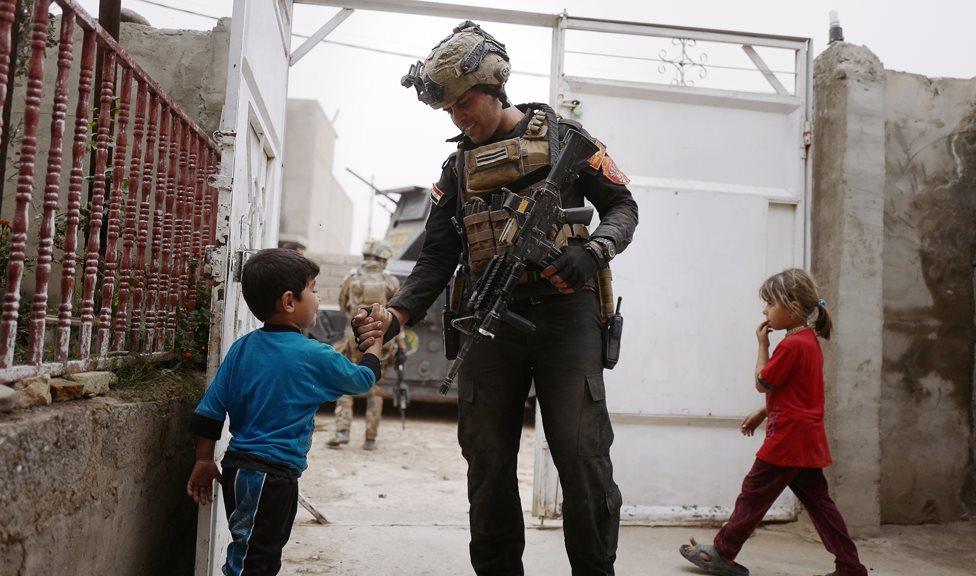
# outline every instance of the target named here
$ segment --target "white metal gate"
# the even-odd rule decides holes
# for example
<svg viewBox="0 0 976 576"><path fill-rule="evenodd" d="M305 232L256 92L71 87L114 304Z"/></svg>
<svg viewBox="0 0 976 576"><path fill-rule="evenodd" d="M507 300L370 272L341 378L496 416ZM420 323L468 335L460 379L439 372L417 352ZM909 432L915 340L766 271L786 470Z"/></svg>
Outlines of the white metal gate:
<svg viewBox="0 0 976 576"><path fill-rule="evenodd" d="M608 406L616 435L612 451L616 479L623 495L622 520L637 523L686 523L720 521L729 515L742 478L750 466L762 437L743 438L737 430L742 418L765 400L754 391L755 328L762 319L757 290L764 278L783 269L807 264L808 118L810 107L810 57L809 40L565 17L554 33L554 100L561 115L577 117L590 132L600 138L625 173L640 210L640 224L633 243L613 264L616 294L624 297L625 331L620 365L605 373ZM599 37L601 47L635 42L624 35L667 39L664 48L649 60L671 75L670 83L565 75L566 58L572 54L607 59L609 49L598 53L572 50L572 32ZM759 84L736 89L693 86L713 67L701 50L717 46L719 51L731 48L748 64ZM558 482L538 427L534 513L546 517L559 516ZM792 86L780 80L790 72L773 72L756 48L792 60ZM795 518L793 494L786 494L771 510L769 518ZM748 70L749 66L716 66L720 72Z"/></svg>
<svg viewBox="0 0 976 576"><path fill-rule="evenodd" d="M219 194L217 229L217 251L211 256L215 279L212 302L211 338L208 381L212 379L218 365L234 340L258 326L243 300L237 275L248 252L276 245L280 207L285 115L292 13L292 0L235 0L229 53L226 98L217 139L221 146L221 171L215 178ZM218 574L230 536L219 492L214 504L200 510L195 574L199 576ZM218 462L226 445L226 436L218 445Z"/></svg>

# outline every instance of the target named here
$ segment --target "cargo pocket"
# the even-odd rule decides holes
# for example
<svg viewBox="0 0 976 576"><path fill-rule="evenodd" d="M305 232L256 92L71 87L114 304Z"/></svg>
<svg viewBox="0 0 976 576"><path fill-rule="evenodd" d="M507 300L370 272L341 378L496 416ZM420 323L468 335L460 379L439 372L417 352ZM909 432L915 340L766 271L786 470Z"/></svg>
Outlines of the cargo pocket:
<svg viewBox="0 0 976 576"><path fill-rule="evenodd" d="M458 385L458 442L463 452L476 451L482 451L484 447L479 447L479 412L475 404L477 383L476 379L472 377L459 378Z"/></svg>
<svg viewBox="0 0 976 576"><path fill-rule="evenodd" d="M605 387L602 372L585 376L585 388L580 417L579 444L579 456L608 456L610 445L612 441L612 431L605 396Z"/></svg>

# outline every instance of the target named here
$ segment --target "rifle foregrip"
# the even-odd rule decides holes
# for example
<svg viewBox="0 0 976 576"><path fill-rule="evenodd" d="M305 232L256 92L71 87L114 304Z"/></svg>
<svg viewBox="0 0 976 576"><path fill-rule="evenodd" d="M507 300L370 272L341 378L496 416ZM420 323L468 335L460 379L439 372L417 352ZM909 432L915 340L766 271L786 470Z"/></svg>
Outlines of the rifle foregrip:
<svg viewBox="0 0 976 576"><path fill-rule="evenodd" d="M563 216L566 224L576 224L589 225L593 216L593 207L579 207L577 208L568 208L563 211Z"/></svg>

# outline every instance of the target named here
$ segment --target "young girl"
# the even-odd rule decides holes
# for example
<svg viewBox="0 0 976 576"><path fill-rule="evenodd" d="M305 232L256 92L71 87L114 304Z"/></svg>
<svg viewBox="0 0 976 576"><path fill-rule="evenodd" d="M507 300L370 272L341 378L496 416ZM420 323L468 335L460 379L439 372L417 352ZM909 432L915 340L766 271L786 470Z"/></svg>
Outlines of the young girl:
<svg viewBox="0 0 976 576"><path fill-rule="evenodd" d="M752 468L744 480L731 517L718 533L712 545L702 545L693 540L679 549L683 557L710 573L725 576L746 576L750 572L733 560L779 495L789 487L806 509L826 549L836 557L836 570L827 576L867 576L867 571L859 560L856 547L849 535L843 518L830 497L823 469L832 464L823 423L824 407L823 358L817 335L829 340L832 325L824 300L820 299L815 281L802 269L790 269L766 279L760 290L760 297L765 301L764 320L757 329L758 349L755 384L757 390L766 395L766 406L745 418L741 425L742 434L750 436L767 417L766 437ZM768 333L773 330L786 330L786 335L770 358Z"/></svg>

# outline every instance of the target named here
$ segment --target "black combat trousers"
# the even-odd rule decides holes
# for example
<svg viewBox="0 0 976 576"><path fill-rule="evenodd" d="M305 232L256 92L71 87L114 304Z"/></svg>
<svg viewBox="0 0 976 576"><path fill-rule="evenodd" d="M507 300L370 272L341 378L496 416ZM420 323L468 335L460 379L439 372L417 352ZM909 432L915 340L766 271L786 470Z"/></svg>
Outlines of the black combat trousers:
<svg viewBox="0 0 976 576"><path fill-rule="evenodd" d="M468 354L459 379L459 442L468 465L468 487L472 564L478 576L511 576L524 574L521 558L525 544L522 508L517 486L516 467L525 404L530 385L534 381L546 438L559 475L563 493L563 520L565 544L574 576L614 575L621 495L613 479L609 450L614 437L605 400L602 360L602 330L597 297L588 290L572 294L550 296L540 302L518 301L511 308L536 324L536 332L526 335L504 326L493 341L476 344Z"/></svg>

